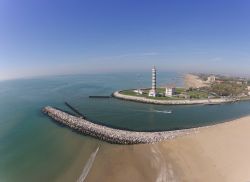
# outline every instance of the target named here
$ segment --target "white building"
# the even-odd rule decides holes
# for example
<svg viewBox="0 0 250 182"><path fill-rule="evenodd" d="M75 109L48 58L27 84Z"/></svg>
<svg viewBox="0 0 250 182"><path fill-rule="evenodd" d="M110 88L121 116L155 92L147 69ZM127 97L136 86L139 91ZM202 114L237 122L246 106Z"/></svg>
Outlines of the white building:
<svg viewBox="0 0 250 182"><path fill-rule="evenodd" d="M250 86L247 86L248 94L249 96L250 94Z"/></svg>
<svg viewBox="0 0 250 182"><path fill-rule="evenodd" d="M211 83L216 81L216 77L213 75L212 75L208 77L207 80L207 81Z"/></svg>
<svg viewBox="0 0 250 182"><path fill-rule="evenodd" d="M148 96L152 97L156 97L156 91L155 91L151 89L149 92Z"/></svg>
<svg viewBox="0 0 250 182"><path fill-rule="evenodd" d="M155 65L152 69L152 88L149 92L148 96L152 97L156 97L157 94L156 89L156 70Z"/></svg>
<svg viewBox="0 0 250 182"><path fill-rule="evenodd" d="M140 95L144 94L142 93L144 92L140 89L135 89L137 90L133 90L134 92Z"/></svg>
<svg viewBox="0 0 250 182"><path fill-rule="evenodd" d="M176 88L171 86L172 87L166 87L165 96L166 96L170 97L174 95L176 91Z"/></svg>

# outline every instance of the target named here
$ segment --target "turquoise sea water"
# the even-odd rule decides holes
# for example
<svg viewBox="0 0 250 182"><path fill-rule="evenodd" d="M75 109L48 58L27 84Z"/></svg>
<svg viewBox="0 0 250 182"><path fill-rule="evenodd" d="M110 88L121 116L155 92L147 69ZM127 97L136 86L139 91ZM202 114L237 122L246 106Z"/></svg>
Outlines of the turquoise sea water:
<svg viewBox="0 0 250 182"><path fill-rule="evenodd" d="M150 86L150 73L143 73L139 74L132 73L122 74L90 75L58 76L40 78L5 81L0 82L0 181L54 181L58 179L62 173L66 173L71 164L75 163L76 158L80 153L82 161L80 165L84 165L92 151L98 146L104 143L92 138L78 134L65 127L60 126L41 113L41 110L44 106L49 105L68 110L64 103L66 101L76 107L89 118L94 121L117 128L124 128L132 130L146 131L151 130L168 130L180 128L186 128L207 125L237 118L246 115L250 114L250 102L243 102L232 104L228 104L208 106L197 105L193 106L166 106L136 103L114 99L89 99L88 95L110 95L113 91L123 89ZM175 73L163 73L158 77L159 85L163 85L170 82L174 82L178 85L182 85L182 75ZM168 114L158 111L165 111L172 110L172 114Z"/></svg>

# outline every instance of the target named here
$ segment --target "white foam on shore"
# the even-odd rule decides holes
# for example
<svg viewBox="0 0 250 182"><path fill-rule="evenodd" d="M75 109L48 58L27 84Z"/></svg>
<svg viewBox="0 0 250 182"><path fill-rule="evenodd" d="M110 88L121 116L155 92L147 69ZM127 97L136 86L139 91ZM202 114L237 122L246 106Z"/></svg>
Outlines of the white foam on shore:
<svg viewBox="0 0 250 182"><path fill-rule="evenodd" d="M98 146L96 150L91 154L85 166L84 167L82 172L79 178L78 178L76 182L84 182L84 181L88 174L93 164L95 159L100 147Z"/></svg>
<svg viewBox="0 0 250 182"><path fill-rule="evenodd" d="M154 145L153 144L150 148L152 153L152 157L151 161L152 165L158 172L157 177L155 181L158 182L177 182L177 181L176 177L172 168L172 165L170 164L171 163L167 164L164 156L160 150L158 146Z"/></svg>

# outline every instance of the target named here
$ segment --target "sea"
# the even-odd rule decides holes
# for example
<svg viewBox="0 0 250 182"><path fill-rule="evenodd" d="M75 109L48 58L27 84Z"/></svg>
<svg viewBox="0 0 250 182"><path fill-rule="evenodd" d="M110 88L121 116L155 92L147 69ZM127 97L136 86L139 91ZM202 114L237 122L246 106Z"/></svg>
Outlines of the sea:
<svg viewBox="0 0 250 182"><path fill-rule="evenodd" d="M48 105L70 111L65 102L69 103L77 109L93 122L116 128L139 131L155 131L172 130L204 126L232 120L250 114L250 101L239 102L231 104L211 105L173 106L146 104L120 100L113 98L89 98L90 95L97 95L108 96L117 90L136 88L143 88L150 87L151 83L151 77L150 73L141 73L129 72L127 73L99 74L65 75L61 76L51 76L3 81L0 82L0 180L1 182L66 181L84 181L90 170L99 149L103 147L113 147L114 145L77 133L68 128L58 124L45 115L41 112L42 108ZM179 86L183 85L183 74L174 72L166 72L157 74L157 86L163 86L170 83Z"/></svg>

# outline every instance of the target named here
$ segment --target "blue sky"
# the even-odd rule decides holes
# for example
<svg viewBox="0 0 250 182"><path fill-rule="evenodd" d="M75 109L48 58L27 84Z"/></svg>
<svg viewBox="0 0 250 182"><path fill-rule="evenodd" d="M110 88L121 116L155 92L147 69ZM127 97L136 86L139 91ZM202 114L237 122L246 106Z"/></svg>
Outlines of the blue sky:
<svg viewBox="0 0 250 182"><path fill-rule="evenodd" d="M143 1L127 0L70 0L66 1L60 0L44 0L40 1L34 0L0 0L0 79L13 78L42 75L85 73L99 73L127 71L141 71L150 70L152 65L156 65L161 71L197 71L218 72L240 74L250 74L250 1L246 0L174 0L147 0Z"/></svg>

